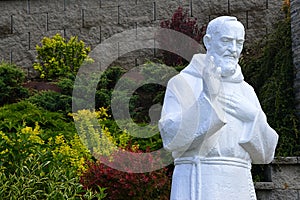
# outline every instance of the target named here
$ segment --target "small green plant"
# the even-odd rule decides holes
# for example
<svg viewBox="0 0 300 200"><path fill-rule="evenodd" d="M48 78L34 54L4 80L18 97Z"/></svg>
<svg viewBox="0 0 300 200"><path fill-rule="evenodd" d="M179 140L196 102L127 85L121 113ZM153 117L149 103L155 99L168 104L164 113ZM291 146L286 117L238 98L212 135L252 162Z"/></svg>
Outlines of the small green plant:
<svg viewBox="0 0 300 200"><path fill-rule="evenodd" d="M23 98L27 97L29 94L28 90L26 88L22 87L22 83L24 82L25 78L25 74L22 69L17 67L16 65L7 63L5 62L0 62L0 106L5 105L3 104L8 104L16 102Z"/></svg>
<svg viewBox="0 0 300 200"><path fill-rule="evenodd" d="M51 79L55 79L59 77L65 76L65 75L70 73L76 76L76 74L83 62L90 62L94 61L87 55L90 51L90 47L85 47L85 43L82 41L78 41L78 37L71 37L68 41L59 34L55 34L52 38L45 37L41 42L41 46L38 45L36 46L38 62L34 63L33 67L40 73L40 78Z"/></svg>

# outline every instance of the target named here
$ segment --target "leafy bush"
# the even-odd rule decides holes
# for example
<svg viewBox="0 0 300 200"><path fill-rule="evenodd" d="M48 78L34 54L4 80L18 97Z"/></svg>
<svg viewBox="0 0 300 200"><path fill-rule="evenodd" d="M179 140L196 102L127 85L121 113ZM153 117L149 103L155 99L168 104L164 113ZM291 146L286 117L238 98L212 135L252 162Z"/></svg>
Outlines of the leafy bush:
<svg viewBox="0 0 300 200"><path fill-rule="evenodd" d="M17 131L8 133L0 132L1 144L1 163L0 167L7 172L13 173L16 163L22 163L24 159L37 155L40 153L44 153L45 159L49 159L52 161L56 161L60 163L65 163L66 168L73 169L76 171L84 171L84 163L85 159L89 157L89 153L83 145L80 140L76 135L68 142L64 139L63 135L58 134L58 135L54 137L50 137L47 139L43 139L42 130L36 121L35 128L23 125L19 127Z"/></svg>
<svg viewBox="0 0 300 200"><path fill-rule="evenodd" d="M105 196L103 188L98 188L97 194L91 191L85 190L79 182L79 177L82 172L86 170L86 161L92 157L77 135L74 123L70 121L60 113L49 112L26 101L21 102L4 106L0 108L0 196L5 199L6 197L12 199L92 199L95 197L102 200Z"/></svg>
<svg viewBox="0 0 300 200"><path fill-rule="evenodd" d="M75 78L75 76L70 74L68 74L65 76L60 78L56 83L56 84L60 89L62 94L72 96L73 89Z"/></svg>
<svg viewBox="0 0 300 200"><path fill-rule="evenodd" d="M27 97L29 93L27 89L23 87L22 86L23 81L24 83L25 77L25 73L19 68L15 65L3 62L1 62L0 65L0 106L7 104L16 102L21 99Z"/></svg>
<svg viewBox="0 0 300 200"><path fill-rule="evenodd" d="M148 154L147 161L138 159L140 154L152 150L156 150L162 148L162 142L159 134L147 139L136 138L130 135L127 130L121 130L116 123L107 113L107 109L102 108L98 111L92 112L85 110L81 114L81 121L78 127L82 133L89 134L87 135L83 135L83 138L90 138L90 142L94 142L88 146L101 146L98 151L94 151L97 159L100 159L96 162L88 162L88 169L81 178L81 182L86 189L91 189L94 191L98 191L98 187L107 189L106 191L110 199L168 199L170 187L170 177L167 167L153 172L136 174L137 173L126 173L135 170L126 165L133 162L136 169L141 169L148 168L150 164L158 161L153 158L151 154ZM127 172L123 172L109 167L104 164L112 161ZM94 127L97 122L100 124L103 138L99 138L100 133L95 131ZM121 152L133 152L134 154L129 155ZM79 111L74 117L77 122ZM98 118L97 121L91 124L91 120ZM106 140L110 140L111 145L108 145ZM103 145L95 145L98 141ZM106 137L103 137L104 133Z"/></svg>
<svg viewBox="0 0 300 200"><path fill-rule="evenodd" d="M85 188L90 189L96 190L97 186L108 188L106 191L110 199L126 199L130 200L139 199L169 199L170 183L170 177L167 173L167 168L163 168L152 172L142 173L130 173L131 169L126 167L126 163L134 162L136 168L142 168L152 163L153 159L150 154L148 157L148 161L138 161L139 153L143 153L136 148L138 147L132 148L131 147L126 149L126 151L130 151L136 153L131 155L125 154L118 154L113 155L113 159L118 161L118 163L128 172L119 171L115 169L111 168L100 162L95 163L93 162L89 163L88 171L85 172L81 178L81 182Z"/></svg>
<svg viewBox="0 0 300 200"><path fill-rule="evenodd" d="M182 7L179 7L174 13L171 19L162 21L160 25L162 28L166 28L174 30L185 34L200 43L202 41L203 35L204 37L206 27L205 26L199 27L197 23L197 18L189 17L188 11L183 9ZM168 64L166 65L171 66L186 65L188 62L181 57L177 55L170 52L164 51L163 52L163 63ZM162 42L166 44L170 44L175 43L167 36L162 36L164 35L160 36L163 38ZM195 47L191 45L190 47L195 51L192 52L197 52L200 50Z"/></svg>
<svg viewBox="0 0 300 200"><path fill-rule="evenodd" d="M99 121L105 120L108 115L105 108L100 108L100 111L81 110L76 113L73 113L72 115L77 126L78 133L85 146L89 148L90 152L99 156L109 156L116 150L116 146L114 138L111 135L108 128L104 126L100 126Z"/></svg>
<svg viewBox="0 0 300 200"><path fill-rule="evenodd" d="M34 69L40 72L40 78L53 79L63 76L69 73L75 75L80 67L83 63L85 61L91 62L93 60L87 55L90 51L90 47L85 47L84 41L78 41L78 37L71 37L68 42L61 35L57 34L51 38L45 37L41 42L41 46L37 45L36 48L38 56L37 55L38 62L33 65Z"/></svg>
<svg viewBox="0 0 300 200"><path fill-rule="evenodd" d="M278 22L273 33L268 36L265 40L261 41L250 49L245 51L247 52L242 59L241 65L244 72L245 78L254 88L260 100L263 109L267 115L269 124L276 130L279 135L279 141L276 152L277 156L291 156L300 155L300 141L298 128L299 126L299 121L295 113L295 96L293 87L295 74L295 70L293 65L292 52L291 30L289 13L286 18Z"/></svg>
<svg viewBox="0 0 300 200"><path fill-rule="evenodd" d="M65 114L67 114L71 112L72 110L72 98L71 96L62 94L57 92L51 91L42 91L28 98L27 100L32 103L38 106L39 107L43 108L46 110L54 112L61 112Z"/></svg>
<svg viewBox="0 0 300 200"><path fill-rule="evenodd" d="M34 157L29 157L21 163L15 165L14 172L9 174L0 173L0 195L2 199L24 200L39 199L69 199L77 199L75 200L84 199L86 200L95 198L99 199L103 199L106 195L103 188L99 188L98 193L93 192L90 190L85 190L82 185L79 181L77 174L71 171L67 171L64 167L54 164L50 161L44 161L39 155Z"/></svg>
<svg viewBox="0 0 300 200"><path fill-rule="evenodd" d="M104 71L105 72L101 75L100 80L97 86L96 99L96 108L103 107L109 108L111 103L111 98L112 92L116 84L123 74L125 74L126 70L121 67L117 66L113 66Z"/></svg>
<svg viewBox="0 0 300 200"><path fill-rule="evenodd" d="M79 176L85 169L85 163L90 157L89 153L76 135L68 142L64 139L63 135L58 134L54 137L50 137L47 139L43 139L43 134L46 135L37 122L34 128L25 125L17 127L16 131L6 132L0 131L0 195L2 198L19 199L81 199L85 198L92 199L94 195L89 191L85 191L79 182ZM99 195L104 195L103 190L99 190Z"/></svg>
<svg viewBox="0 0 300 200"><path fill-rule="evenodd" d="M64 135L64 136L68 142L76 134L76 130L73 122L66 118L63 114L54 112L50 112L27 101L24 100L14 104L6 105L0 108L0 130L7 133L14 132L18 130L19 126L25 125L31 127L35 127L37 121L42 130L43 128L42 138L47 139L51 137L54 137L60 134Z"/></svg>

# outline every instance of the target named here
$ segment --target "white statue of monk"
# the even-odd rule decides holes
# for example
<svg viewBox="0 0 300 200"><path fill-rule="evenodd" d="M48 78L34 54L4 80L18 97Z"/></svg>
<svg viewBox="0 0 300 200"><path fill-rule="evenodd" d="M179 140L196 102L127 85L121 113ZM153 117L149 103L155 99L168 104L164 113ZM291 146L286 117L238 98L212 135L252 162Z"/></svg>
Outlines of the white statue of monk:
<svg viewBox="0 0 300 200"><path fill-rule="evenodd" d="M171 152L174 158L175 167L172 180L171 200L252 200L256 199L251 173L251 163L258 164L267 164L273 160L274 154L278 139L278 135L268 124L264 113L253 88L245 82L241 69L238 63L243 47L245 36L244 26L235 17L227 16L222 16L211 21L208 25L203 41L208 53L194 55L189 65L169 81L166 92L159 126L165 149Z"/></svg>

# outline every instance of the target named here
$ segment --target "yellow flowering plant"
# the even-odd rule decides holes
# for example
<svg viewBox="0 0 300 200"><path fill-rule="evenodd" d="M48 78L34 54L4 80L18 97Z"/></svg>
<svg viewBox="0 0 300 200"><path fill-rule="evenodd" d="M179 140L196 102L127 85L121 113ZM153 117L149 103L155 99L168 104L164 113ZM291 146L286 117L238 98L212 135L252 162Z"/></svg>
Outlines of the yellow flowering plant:
<svg viewBox="0 0 300 200"><path fill-rule="evenodd" d="M39 154L43 154L45 160L50 160L54 162L62 163L67 168L72 169L80 174L81 172L85 170L85 161L91 157L88 151L82 143L78 136L76 135L69 141L66 140L63 135L57 135L53 138L43 139L40 135L44 132L40 127L37 121L35 127L29 127L24 124L19 131L10 133L5 133L0 130L0 166L2 170L9 169L7 170L13 169L14 163L22 163L22 161L28 157L33 157Z"/></svg>
<svg viewBox="0 0 300 200"><path fill-rule="evenodd" d="M62 134L57 134L56 136L43 139L42 135L45 134L37 121L34 127L27 126L24 123L16 132L6 132L0 131L0 197L6 199L73 199L94 199L92 198L103 199L106 195L104 192L105 188L100 188L97 193L90 190L85 190L79 180L82 173L86 171L86 163L91 157L89 152L82 143L79 136L75 135L69 142Z"/></svg>
<svg viewBox="0 0 300 200"><path fill-rule="evenodd" d="M74 168L77 171L79 175L86 170L85 165L87 159L91 158L91 157L88 150L87 149L82 143L79 137L80 136L75 135L73 139L68 144L66 141L63 136L64 135L59 135L54 138L49 138L49 144L51 147L51 152L54 160L57 161Z"/></svg>
<svg viewBox="0 0 300 200"><path fill-rule="evenodd" d="M89 149L92 154L100 156L109 156L116 150L117 150L116 146L116 142L112 136L108 128L102 125L98 122L100 122L108 117L110 117L107 113L105 108L100 108L99 111L84 110L80 110L76 113L73 113L72 115L76 124L79 136L84 145Z"/></svg>
<svg viewBox="0 0 300 200"><path fill-rule="evenodd" d="M34 69L40 72L40 78L50 79L64 76L69 73L75 75L80 67L84 62L94 62L87 54L91 51L90 47L85 47L85 43L82 41L78 41L78 37L72 36L68 41L59 34L57 34L52 37L44 37L41 42L41 46L37 45L36 47L37 55L37 60L39 61L33 64Z"/></svg>

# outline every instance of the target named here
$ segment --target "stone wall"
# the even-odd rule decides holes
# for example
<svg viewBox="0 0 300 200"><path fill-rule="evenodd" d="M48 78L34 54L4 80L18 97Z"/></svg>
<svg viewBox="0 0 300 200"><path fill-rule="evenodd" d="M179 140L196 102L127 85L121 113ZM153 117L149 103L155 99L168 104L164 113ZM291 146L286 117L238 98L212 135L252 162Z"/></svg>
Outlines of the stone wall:
<svg viewBox="0 0 300 200"><path fill-rule="evenodd" d="M52 36L57 33L59 33L67 38L73 35L77 35L81 39L93 48L114 34L130 29L136 29L140 27L159 26L160 21L170 18L179 5L181 5L188 10L191 16L197 17L200 25L206 24L210 20L219 15L233 15L238 17L244 24L246 28L247 40L246 45L254 40L263 36L268 32L277 18L281 16L280 11L282 4L282 0L242 0L240 1L232 0L155 0L150 1L144 0L58 0L0 0L0 58L17 64L29 70L32 70L32 64L36 56L35 47L44 36ZM136 65L142 63L148 55L142 54L133 54L130 59L135 61Z"/></svg>
<svg viewBox="0 0 300 200"><path fill-rule="evenodd" d="M300 200L300 157L289 157L285 158L275 159L270 166L269 176L271 177L271 182L256 182L255 187L257 196L257 200Z"/></svg>

